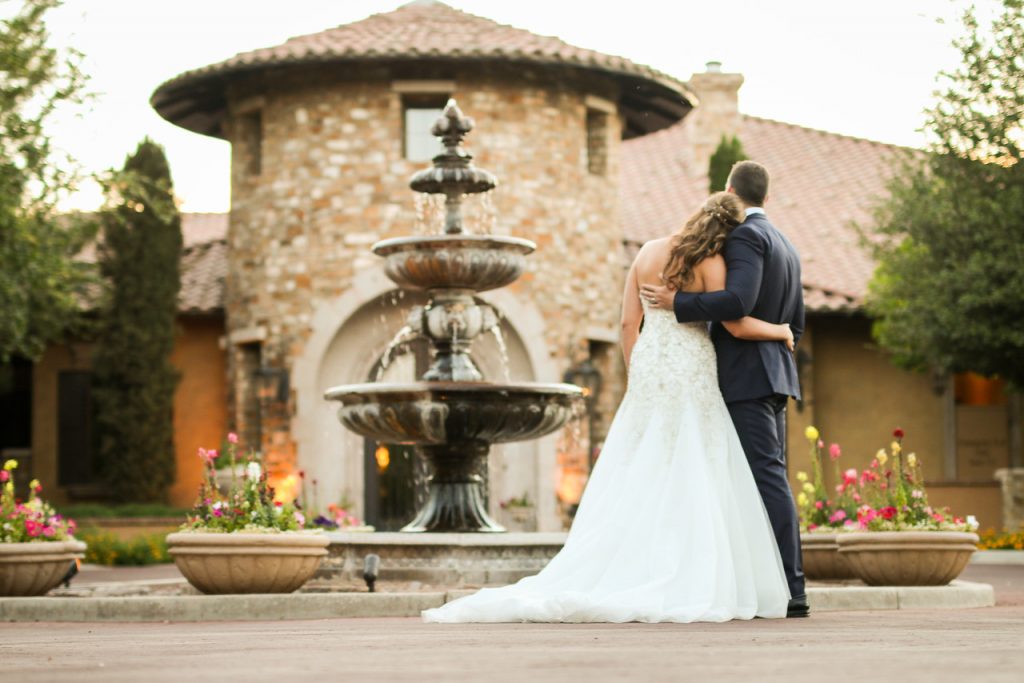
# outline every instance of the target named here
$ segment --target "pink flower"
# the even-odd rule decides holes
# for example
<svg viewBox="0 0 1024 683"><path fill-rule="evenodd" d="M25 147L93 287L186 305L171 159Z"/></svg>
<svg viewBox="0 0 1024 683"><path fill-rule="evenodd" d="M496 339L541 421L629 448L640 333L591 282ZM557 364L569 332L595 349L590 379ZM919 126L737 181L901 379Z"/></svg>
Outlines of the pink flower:
<svg viewBox="0 0 1024 683"><path fill-rule="evenodd" d="M212 449L208 450L204 448L200 447L198 450L198 457L202 460L208 465L212 465L214 461L217 457L217 451Z"/></svg>
<svg viewBox="0 0 1024 683"><path fill-rule="evenodd" d="M844 482L847 484L856 483L858 476L857 469L851 468L844 472Z"/></svg>
<svg viewBox="0 0 1024 683"><path fill-rule="evenodd" d="M862 502L862 498L859 493L854 493L853 492L852 497L855 503L860 503Z"/></svg>
<svg viewBox="0 0 1024 683"><path fill-rule="evenodd" d="M825 444L824 444L823 440L819 439L817 442L817 448L820 449L824 448Z"/></svg>
<svg viewBox="0 0 1024 683"><path fill-rule="evenodd" d="M846 513L843 509L838 510L829 517L829 521L832 523L836 523L841 521L846 518Z"/></svg>
<svg viewBox="0 0 1024 683"><path fill-rule="evenodd" d="M911 497L917 499L918 499L922 498L924 494L921 490L913 490L911 493Z"/></svg>
<svg viewBox="0 0 1024 683"><path fill-rule="evenodd" d="M238 434L231 432L227 436L228 442L232 444L237 444L239 440Z"/></svg>
<svg viewBox="0 0 1024 683"><path fill-rule="evenodd" d="M294 513L294 517L300 527L305 527L305 518L302 513L297 510Z"/></svg>
<svg viewBox="0 0 1024 683"><path fill-rule="evenodd" d="M10 475L8 471L6 470L0 470L0 483L6 482L10 479Z"/></svg>
<svg viewBox="0 0 1024 683"><path fill-rule="evenodd" d="M823 502L819 500L815 502L815 508L819 510L823 509Z"/></svg>
<svg viewBox="0 0 1024 683"><path fill-rule="evenodd" d="M54 536L55 532L54 528L50 526L45 526L43 529L43 535L50 537Z"/></svg>
<svg viewBox="0 0 1024 683"><path fill-rule="evenodd" d="M818 528L818 525L812 523L808 525L808 530L811 531L812 531Z"/></svg>
<svg viewBox="0 0 1024 683"><path fill-rule="evenodd" d="M829 448L829 452L830 458L834 461L839 459L841 455L841 450L839 444L835 443L832 443Z"/></svg>
<svg viewBox="0 0 1024 683"><path fill-rule="evenodd" d="M214 517L222 517L223 513L222 509L220 508L217 508L213 509L212 513Z"/></svg>

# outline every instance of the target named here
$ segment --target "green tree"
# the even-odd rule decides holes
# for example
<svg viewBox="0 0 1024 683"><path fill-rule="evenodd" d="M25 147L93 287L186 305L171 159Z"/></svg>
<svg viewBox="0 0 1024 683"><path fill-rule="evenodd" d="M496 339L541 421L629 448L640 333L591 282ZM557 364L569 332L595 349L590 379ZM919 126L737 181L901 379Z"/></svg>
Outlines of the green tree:
<svg viewBox="0 0 1024 683"><path fill-rule="evenodd" d="M745 153L741 143L735 135L727 137L723 135L715 151L712 155L709 162L709 189L711 193L725 190L728 177L733 165L748 158Z"/></svg>
<svg viewBox="0 0 1024 683"><path fill-rule="evenodd" d="M163 500L176 472L173 438L173 396L179 377L170 360L175 334L175 319L180 282L179 262L182 245L180 218L174 200L168 165L162 147L147 139L140 143L135 153L127 159L123 171L112 175L107 185L108 206L101 212L100 269L110 289L99 313L96 350L93 361L93 383L100 468L116 499L126 502L150 502Z"/></svg>
<svg viewBox="0 0 1024 683"><path fill-rule="evenodd" d="M59 0L24 0L17 12L0 22L0 312L0 365L15 355L37 358L49 342L61 337L76 320L90 281L90 265L73 259L90 236L86 224L66 216L59 219L56 207L58 200L74 188L77 179L74 164L56 154L45 126L58 108L83 102L84 77L79 68L80 55L73 51L63 54L48 45L45 14L60 4Z"/></svg>
<svg viewBox="0 0 1024 683"><path fill-rule="evenodd" d="M1005 378L1018 390L1024 387L1024 166L1021 162L1021 147L1024 143L1024 0L1003 0L1001 14L983 31L972 8L963 14L964 34L953 43L961 53L962 64L943 78L936 104L927 112L925 129L931 138L926 153L908 153L890 184L891 195L877 210L874 242L879 264L869 289L868 309L875 318L874 334L903 367L951 372L969 371Z"/></svg>

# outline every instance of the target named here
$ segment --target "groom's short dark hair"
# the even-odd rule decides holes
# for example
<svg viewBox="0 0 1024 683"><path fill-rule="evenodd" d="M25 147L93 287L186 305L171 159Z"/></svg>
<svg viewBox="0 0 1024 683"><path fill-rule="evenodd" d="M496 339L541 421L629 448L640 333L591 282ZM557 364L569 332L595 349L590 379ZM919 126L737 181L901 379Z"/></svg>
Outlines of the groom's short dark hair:
<svg viewBox="0 0 1024 683"><path fill-rule="evenodd" d="M762 165L750 160L737 162L732 168L728 177L727 186L732 188L738 197L750 206L763 206L768 193L769 183L769 175L767 169Z"/></svg>

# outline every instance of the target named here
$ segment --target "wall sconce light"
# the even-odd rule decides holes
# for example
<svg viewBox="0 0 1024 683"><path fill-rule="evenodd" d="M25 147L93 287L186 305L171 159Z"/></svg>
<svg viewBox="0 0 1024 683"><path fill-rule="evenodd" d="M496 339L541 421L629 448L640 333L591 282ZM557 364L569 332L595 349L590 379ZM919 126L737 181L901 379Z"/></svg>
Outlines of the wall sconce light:
<svg viewBox="0 0 1024 683"><path fill-rule="evenodd" d="M582 388L584 397L587 401L588 411L592 407L601 389L603 379L599 370L593 365L588 357L565 372L563 379L566 383L574 384Z"/></svg>
<svg viewBox="0 0 1024 683"><path fill-rule="evenodd" d="M254 373L258 382L258 395L261 400L282 402L287 402L289 397L289 373L285 368L261 366Z"/></svg>

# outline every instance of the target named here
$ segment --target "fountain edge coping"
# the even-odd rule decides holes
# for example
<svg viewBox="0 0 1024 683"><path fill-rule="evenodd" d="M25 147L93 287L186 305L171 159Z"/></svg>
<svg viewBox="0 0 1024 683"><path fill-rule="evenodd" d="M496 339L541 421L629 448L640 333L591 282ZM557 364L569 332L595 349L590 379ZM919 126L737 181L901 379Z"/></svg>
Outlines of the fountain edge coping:
<svg viewBox="0 0 1024 683"><path fill-rule="evenodd" d="M331 545L376 546L384 545L397 546L451 546L470 547L491 546L514 547L560 547L564 544L568 534L564 532L520 532L498 533L432 533L376 532L328 532L326 535Z"/></svg>

